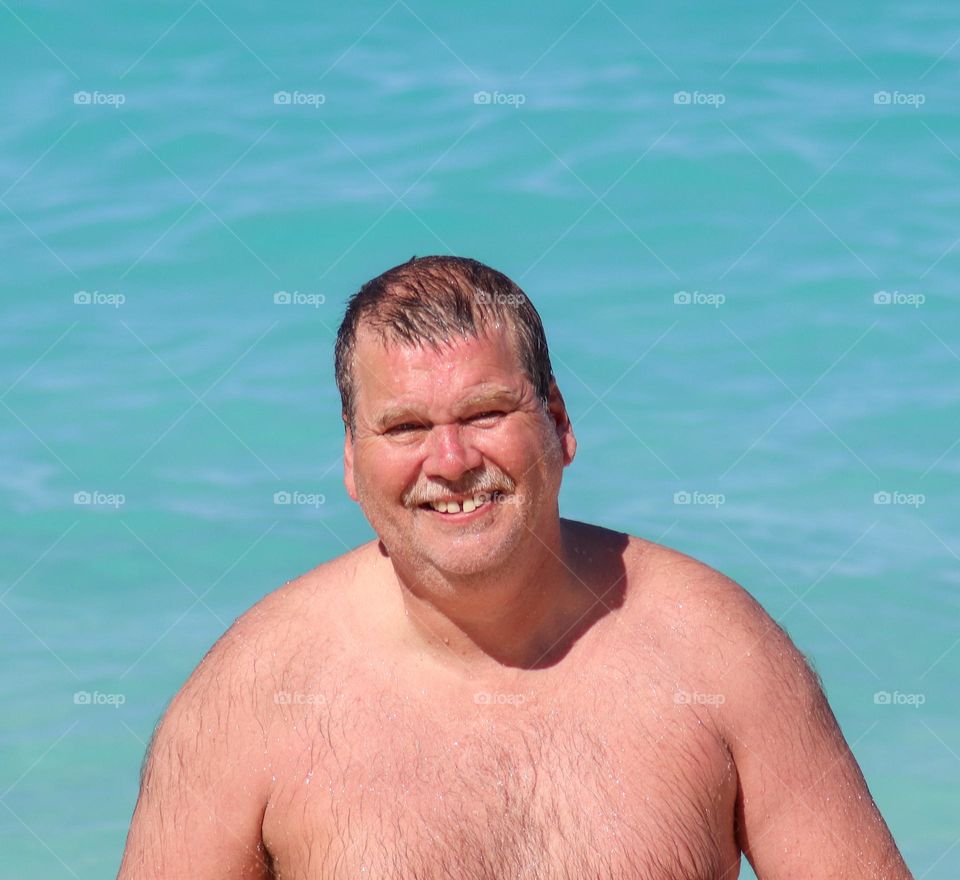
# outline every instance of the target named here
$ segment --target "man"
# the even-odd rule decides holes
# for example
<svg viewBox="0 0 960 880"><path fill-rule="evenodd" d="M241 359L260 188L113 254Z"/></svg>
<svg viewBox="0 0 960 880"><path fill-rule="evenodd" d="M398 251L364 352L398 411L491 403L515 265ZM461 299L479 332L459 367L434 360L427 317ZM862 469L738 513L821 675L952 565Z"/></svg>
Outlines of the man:
<svg viewBox="0 0 960 880"><path fill-rule="evenodd" d="M428 256L397 266L365 285L350 301L336 344L336 368L345 428L345 485L379 537L274 591L234 623L175 697L154 734L120 873L123 878L601 878L735 878L744 851L760 878L910 878L810 666L784 633L743 589L716 571L663 545L558 516L562 470L573 461L577 443L550 362L540 318L521 290L505 276L473 260Z"/></svg>

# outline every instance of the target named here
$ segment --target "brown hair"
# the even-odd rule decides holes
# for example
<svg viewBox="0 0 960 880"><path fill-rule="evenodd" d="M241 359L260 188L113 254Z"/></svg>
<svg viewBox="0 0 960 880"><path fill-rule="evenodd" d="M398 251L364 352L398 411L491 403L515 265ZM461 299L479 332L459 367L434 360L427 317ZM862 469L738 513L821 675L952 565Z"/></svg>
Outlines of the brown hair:
<svg viewBox="0 0 960 880"><path fill-rule="evenodd" d="M523 291L505 275L473 259L450 256L414 257L407 262L394 267L366 283L350 298L338 334L335 349L335 369L345 425L354 431L356 393L353 370L357 333L361 322L376 331L384 342L411 346L426 345L438 349L454 337L478 337L491 326L506 324L511 330L519 360L539 399L546 405L553 376L545 334L539 314Z"/></svg>

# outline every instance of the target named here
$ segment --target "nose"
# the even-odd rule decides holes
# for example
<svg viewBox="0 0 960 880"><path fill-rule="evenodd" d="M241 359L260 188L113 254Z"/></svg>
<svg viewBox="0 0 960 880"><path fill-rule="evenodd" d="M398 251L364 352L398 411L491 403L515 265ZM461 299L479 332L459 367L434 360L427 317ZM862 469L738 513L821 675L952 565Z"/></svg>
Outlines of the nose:
<svg viewBox="0 0 960 880"><path fill-rule="evenodd" d="M426 456L423 463L424 474L429 477L438 477L452 482L457 480L465 473L481 466L483 461L481 453L461 434L461 426L456 424L446 425L436 425L431 428L427 444Z"/></svg>

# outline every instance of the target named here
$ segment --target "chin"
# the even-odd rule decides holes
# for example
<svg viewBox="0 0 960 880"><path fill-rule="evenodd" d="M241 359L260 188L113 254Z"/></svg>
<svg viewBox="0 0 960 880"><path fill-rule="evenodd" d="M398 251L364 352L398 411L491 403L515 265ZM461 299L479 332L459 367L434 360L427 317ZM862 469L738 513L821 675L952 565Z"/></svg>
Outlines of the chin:
<svg viewBox="0 0 960 880"><path fill-rule="evenodd" d="M529 530L533 511L512 505L498 511L496 521L482 525L478 523L446 534L418 520L419 513L414 513L412 521L403 516L397 517L380 508L365 509L364 513L390 555L410 566L415 571L432 570L440 574L456 578L467 578L500 571L510 566L523 542L532 539Z"/></svg>
<svg viewBox="0 0 960 880"><path fill-rule="evenodd" d="M509 565L522 537L522 527L508 530L507 534L494 536L486 532L458 537L447 542L446 546L440 546L436 539L421 543L417 541L409 548L413 557L442 574L462 578L494 573Z"/></svg>
<svg viewBox="0 0 960 880"><path fill-rule="evenodd" d="M498 570L508 559L500 554L476 554L464 553L457 555L448 553L440 555L427 553L422 557L426 563L442 574L457 577L466 577L475 576Z"/></svg>

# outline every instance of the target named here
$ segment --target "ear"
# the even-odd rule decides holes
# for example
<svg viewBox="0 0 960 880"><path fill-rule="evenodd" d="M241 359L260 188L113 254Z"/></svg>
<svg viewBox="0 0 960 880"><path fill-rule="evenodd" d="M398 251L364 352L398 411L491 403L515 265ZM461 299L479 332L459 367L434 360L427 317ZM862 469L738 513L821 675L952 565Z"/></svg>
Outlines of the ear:
<svg viewBox="0 0 960 880"><path fill-rule="evenodd" d="M564 456L564 465L567 466L571 464L576 454L577 444L572 425L562 396L555 380L551 379L548 403L548 410L551 416Z"/></svg>
<svg viewBox="0 0 960 880"><path fill-rule="evenodd" d="M345 434L343 459L344 463L344 484L349 497L357 503L358 499L356 488L354 471L353 438L352 433L348 425L345 424Z"/></svg>

